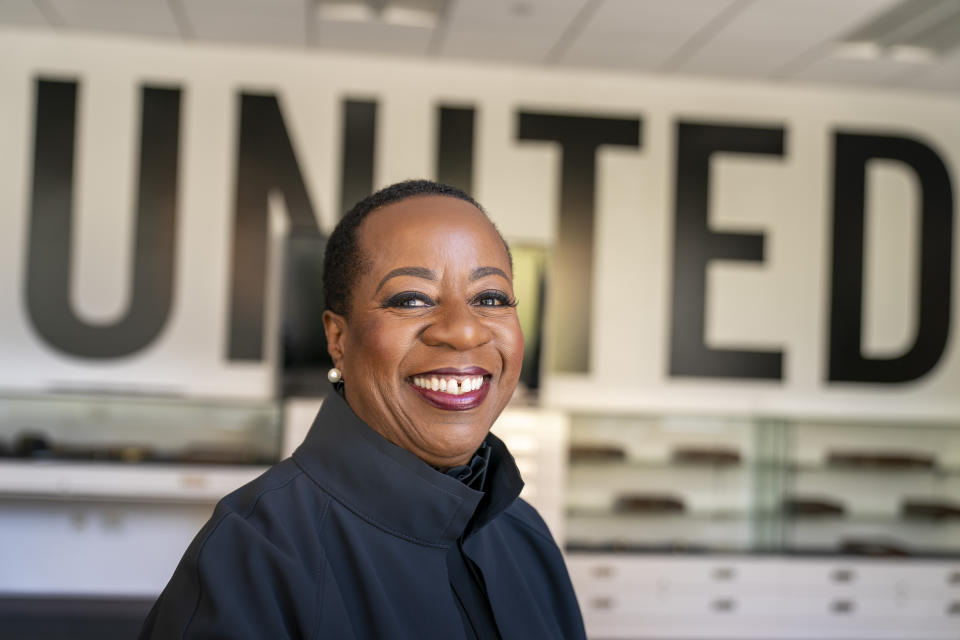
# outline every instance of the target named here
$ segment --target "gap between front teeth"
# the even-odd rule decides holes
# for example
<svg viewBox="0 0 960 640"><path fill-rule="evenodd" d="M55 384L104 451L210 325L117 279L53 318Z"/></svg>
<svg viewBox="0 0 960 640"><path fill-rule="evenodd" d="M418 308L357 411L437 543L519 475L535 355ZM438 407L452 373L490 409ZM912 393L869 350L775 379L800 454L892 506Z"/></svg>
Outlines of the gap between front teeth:
<svg viewBox="0 0 960 640"><path fill-rule="evenodd" d="M435 376L417 376L412 378L413 384L421 388L447 393L453 395L458 395L479 389L483 383L483 376L473 376L460 380L456 378L446 378Z"/></svg>

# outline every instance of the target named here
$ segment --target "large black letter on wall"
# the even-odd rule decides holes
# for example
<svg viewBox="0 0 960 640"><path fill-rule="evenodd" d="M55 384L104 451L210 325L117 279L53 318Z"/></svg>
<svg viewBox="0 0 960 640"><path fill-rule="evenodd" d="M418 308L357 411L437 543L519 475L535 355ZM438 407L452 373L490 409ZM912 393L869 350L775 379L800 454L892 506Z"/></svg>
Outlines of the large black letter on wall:
<svg viewBox="0 0 960 640"><path fill-rule="evenodd" d="M940 156L928 146L914 139L902 137L858 134L838 132L835 136L833 259L830 325L829 381L845 381L895 383L915 380L932 370L942 355L947 342L950 322L953 227L954 206L950 176ZM920 219L918 332L915 342L905 353L896 357L880 359L863 357L862 349L865 190L868 161L877 158L896 160L915 170L920 186Z"/></svg>
<svg viewBox="0 0 960 640"><path fill-rule="evenodd" d="M438 181L461 189L467 193L472 195L473 176L475 113L474 108L441 106L438 110L437 158L436 173Z"/></svg>
<svg viewBox="0 0 960 640"><path fill-rule="evenodd" d="M639 147L641 119L637 118L611 118L520 112L519 116L518 139L559 142L562 151L562 167L558 182L560 189L560 210L557 242L554 248L548 291L549 316L562 319L553 324L552 346L553 370L560 372L588 372L590 363L591 310L593 269L596 154L598 147L609 144Z"/></svg>
<svg viewBox="0 0 960 640"><path fill-rule="evenodd" d="M708 217L711 155L719 152L783 155L783 129L716 125L680 122L677 126L676 212L673 267L674 271L670 371L673 376L692 376L778 379L782 378L782 354L778 352L715 349L705 346L706 273L709 263L714 260L764 261L764 236L753 234L720 233L709 230Z"/></svg>
<svg viewBox="0 0 960 640"><path fill-rule="evenodd" d="M357 203L371 193L373 189L375 152L377 103L372 101L344 100L343 105L343 123L341 197L340 215L344 214Z"/></svg>
<svg viewBox="0 0 960 640"><path fill-rule="evenodd" d="M316 219L275 95L241 94L240 99L240 124L232 260L231 306L228 355L230 360L261 360L263 355L263 333L268 224L268 197L273 192L282 194L290 222L290 233L301 238L312 234L322 241Z"/></svg>
<svg viewBox="0 0 960 640"><path fill-rule="evenodd" d="M125 315L116 322L99 325L87 324L77 317L70 304L75 142L77 83L39 79L36 86L36 115L34 161L26 286L27 311L32 322L41 337L54 347L70 355L91 358L116 358L130 355L149 345L162 329L169 315L172 297L176 217L180 95L179 89L143 87L142 105L138 187L130 301Z"/></svg>

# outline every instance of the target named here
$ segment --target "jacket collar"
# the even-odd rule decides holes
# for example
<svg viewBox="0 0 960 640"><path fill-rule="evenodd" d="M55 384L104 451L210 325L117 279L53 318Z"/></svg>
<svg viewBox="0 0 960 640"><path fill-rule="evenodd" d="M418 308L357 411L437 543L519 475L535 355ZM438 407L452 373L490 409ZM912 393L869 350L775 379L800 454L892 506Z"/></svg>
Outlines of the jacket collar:
<svg viewBox="0 0 960 640"><path fill-rule="evenodd" d="M447 547L461 537L467 537L491 521L518 497L523 483L513 458L501 440L490 433L485 440L492 449L484 493L471 489L459 481L431 467L411 453L389 442L356 416L344 399L338 393L329 392L304 442L293 454L293 458L309 477L334 498L360 517L391 534L425 545Z"/></svg>

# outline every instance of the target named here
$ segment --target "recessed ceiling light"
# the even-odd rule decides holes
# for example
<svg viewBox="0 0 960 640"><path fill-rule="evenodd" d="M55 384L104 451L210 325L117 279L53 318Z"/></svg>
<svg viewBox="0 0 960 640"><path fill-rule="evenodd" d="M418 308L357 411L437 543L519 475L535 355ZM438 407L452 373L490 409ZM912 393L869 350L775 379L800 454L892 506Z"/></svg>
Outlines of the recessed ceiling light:
<svg viewBox="0 0 960 640"><path fill-rule="evenodd" d="M883 50L881 46L875 42L863 41L851 41L837 43L832 52L833 56L846 59L863 60L874 60L879 58L883 55Z"/></svg>
<svg viewBox="0 0 960 640"><path fill-rule="evenodd" d="M437 26L443 5L443 0L318 0L315 10L318 19L339 22L379 23L432 29Z"/></svg>
<svg viewBox="0 0 960 640"><path fill-rule="evenodd" d="M437 13L428 10L411 8L396 6L388 6L383 11L380 16L383 21L390 24L405 26L428 28L433 28L437 25L438 19Z"/></svg>
<svg viewBox="0 0 960 640"><path fill-rule="evenodd" d="M898 62L913 64L929 64L935 61L937 57L934 51L925 47L906 45L893 45L888 50L888 54L891 59Z"/></svg>
<svg viewBox="0 0 960 640"><path fill-rule="evenodd" d="M838 54L842 57L865 59L883 58L906 63L928 63L945 54L960 47L960 0L903 0L887 7L867 22L846 35ZM874 51L861 43L872 43L879 51Z"/></svg>

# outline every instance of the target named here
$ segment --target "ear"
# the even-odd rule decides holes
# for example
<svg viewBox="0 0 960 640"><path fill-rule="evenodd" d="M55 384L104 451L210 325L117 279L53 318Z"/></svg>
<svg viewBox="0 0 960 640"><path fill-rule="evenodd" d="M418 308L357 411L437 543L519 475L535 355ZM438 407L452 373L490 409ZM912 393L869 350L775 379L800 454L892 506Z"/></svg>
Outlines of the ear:
<svg viewBox="0 0 960 640"><path fill-rule="evenodd" d="M344 317L329 310L323 311L322 320L326 337L328 352L337 368L341 368L344 352L347 330L347 323Z"/></svg>

